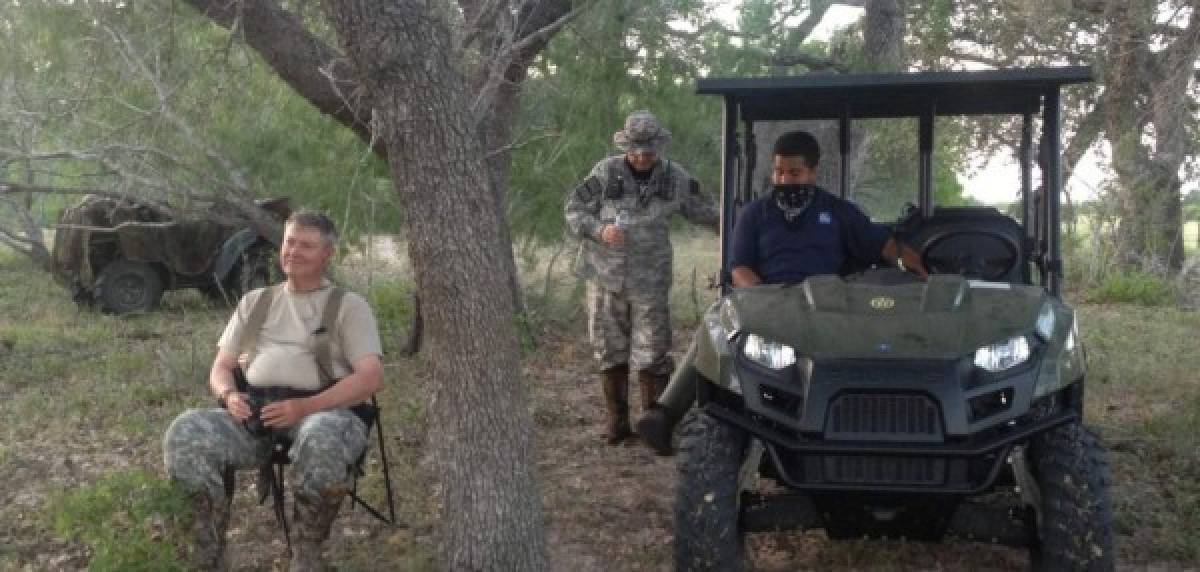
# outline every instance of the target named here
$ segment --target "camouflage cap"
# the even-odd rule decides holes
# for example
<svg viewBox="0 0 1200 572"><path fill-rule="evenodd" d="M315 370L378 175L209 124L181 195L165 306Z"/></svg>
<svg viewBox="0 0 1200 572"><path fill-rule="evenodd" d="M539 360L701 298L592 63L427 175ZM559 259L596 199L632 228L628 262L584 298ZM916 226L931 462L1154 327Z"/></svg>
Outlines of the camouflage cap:
<svg viewBox="0 0 1200 572"><path fill-rule="evenodd" d="M614 133L613 142L620 151L641 150L652 151L659 154L671 140L671 135L648 110L639 110L632 113L626 118L624 128Z"/></svg>

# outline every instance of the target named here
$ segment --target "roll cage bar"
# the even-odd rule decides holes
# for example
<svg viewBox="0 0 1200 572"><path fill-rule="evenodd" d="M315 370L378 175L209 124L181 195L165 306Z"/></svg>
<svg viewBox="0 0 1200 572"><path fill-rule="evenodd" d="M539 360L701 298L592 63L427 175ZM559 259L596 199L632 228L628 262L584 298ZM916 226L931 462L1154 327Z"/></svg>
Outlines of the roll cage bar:
<svg viewBox="0 0 1200 572"><path fill-rule="evenodd" d="M982 115L1021 115L1022 123L1019 157L1021 180L1021 225L1029 239L1037 241L1038 263L1044 274L1043 286L1056 297L1060 293L1062 278L1060 234L1061 168L1061 108L1060 93L1062 85L1091 82L1091 68L1077 66L974 71L850 74L819 74L749 78L710 78L697 81L697 93L724 97L721 193L721 285L726 294L731 284L732 231L740 208L751 199L756 144L753 128L756 122L803 120L837 120L839 125L840 187L844 197L848 180L849 127L854 119L917 118L919 155L918 208L923 218L933 215L933 171L934 119L939 116ZM1041 148L1045 163L1042 170L1043 201L1032 200L1032 134L1034 117L1041 117Z"/></svg>

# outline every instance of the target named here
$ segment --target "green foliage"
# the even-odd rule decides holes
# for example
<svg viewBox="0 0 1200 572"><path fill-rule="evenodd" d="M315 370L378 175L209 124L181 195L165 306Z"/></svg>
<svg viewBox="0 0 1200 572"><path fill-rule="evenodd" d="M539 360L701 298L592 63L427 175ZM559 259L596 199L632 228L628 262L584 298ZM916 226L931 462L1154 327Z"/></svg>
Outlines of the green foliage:
<svg viewBox="0 0 1200 572"><path fill-rule="evenodd" d="M1123 303L1147 306L1160 306L1170 303L1172 299L1171 287L1167 281L1160 277L1140 271L1113 271L1101 279L1098 284L1088 290L1086 299L1095 303Z"/></svg>
<svg viewBox="0 0 1200 572"><path fill-rule="evenodd" d="M316 207L330 212L351 238L369 227L393 230L399 226L399 212L387 178L387 168L352 132L316 110L285 83L249 47L183 3L33 2L7 5L0 9L0 42L11 48L0 61L0 100L0 179L57 187L114 191L163 200L178 208L206 207L193 201L245 192L254 197L291 196L294 206ZM77 199L70 196L37 196L32 209L44 224L53 222L63 206ZM5 149L60 157L5 162Z"/></svg>
<svg viewBox="0 0 1200 572"><path fill-rule="evenodd" d="M395 330L411 322L413 311L412 307L414 288L410 281L396 276L392 276L384 279L374 281L366 292L366 296L375 314L376 320L382 331L394 330L390 333L395 334ZM393 337L381 332L385 338Z"/></svg>
<svg viewBox="0 0 1200 572"><path fill-rule="evenodd" d="M651 109L672 133L673 141L664 156L684 165L703 187L714 190L719 173L718 136L720 101L693 95L697 61L688 59L679 39L666 31L668 19L689 5L685 2L652 2L646 5L607 0L585 13L575 25L558 35L536 64L524 86L509 194L511 224L515 233L546 242L560 239L563 230L562 207L567 192L583 180L595 162L618 151L612 145L612 134L621 127L626 114L637 109Z"/></svg>
<svg viewBox="0 0 1200 572"><path fill-rule="evenodd" d="M1183 216L1184 220L1193 221L1200 221L1200 189L1194 189L1183 197Z"/></svg>
<svg viewBox="0 0 1200 572"><path fill-rule="evenodd" d="M867 151L865 177L859 181L854 198L876 220L894 220L902 214L906 203L916 204L918 199L919 167L920 158L917 131L917 121L913 119L891 119L860 122L870 143ZM970 199L963 195L963 188L956 174L966 162L968 147L961 139L961 126L954 121L942 120L937 123L934 156L933 188L935 206L958 206L969 204Z"/></svg>
<svg viewBox="0 0 1200 572"><path fill-rule="evenodd" d="M1144 561L1196 562L1200 556L1200 450L1196 449L1194 437L1200 429L1200 399L1195 394L1195 373L1200 367L1200 353L1195 351L1195 333L1200 326L1200 313L1167 307L1145 307L1133 305L1085 305L1080 306L1079 326L1088 359L1087 416L1090 424L1098 425L1112 450L1111 458L1115 468L1113 493L1118 534L1141 537L1137 549L1153 555Z"/></svg>
<svg viewBox="0 0 1200 572"><path fill-rule="evenodd" d="M54 529L59 535L88 544L93 554L89 569L96 571L139 571L156 572L185 569L177 559L176 548L181 543L189 510L185 495L170 483L142 469L112 474L92 485L67 493L52 501L50 511Z"/></svg>
<svg viewBox="0 0 1200 572"><path fill-rule="evenodd" d="M713 17L714 3L696 0L659 0L639 4L624 0L602 0L550 43L524 85L509 197L510 222L516 235L530 237L542 244L562 238L562 206L567 193L581 182L598 159L617 152L610 142L628 112L645 107L657 114L674 136L666 156L683 164L714 198L719 186L722 103L719 98L696 96L693 85L699 77L783 75L809 72L801 66L782 68L771 65L774 54L801 53L822 57L836 56L855 69L865 69L860 26L853 26L826 42L801 39L790 27L779 33L779 0L743 0L737 4L736 35ZM868 128L871 141L868 188L855 197L872 203L869 212L887 212L882 218L895 218L904 203L916 200L916 131L914 127L878 129ZM935 182L938 204L952 205L966 202L956 175L963 165L966 148L962 127L949 123L938 125L938 147L935 154Z"/></svg>

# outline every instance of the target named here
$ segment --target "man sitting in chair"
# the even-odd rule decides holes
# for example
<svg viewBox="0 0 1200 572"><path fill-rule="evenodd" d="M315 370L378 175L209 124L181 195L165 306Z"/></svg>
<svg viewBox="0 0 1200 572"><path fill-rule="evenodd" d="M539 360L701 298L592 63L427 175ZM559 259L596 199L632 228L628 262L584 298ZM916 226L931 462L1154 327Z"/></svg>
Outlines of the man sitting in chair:
<svg viewBox="0 0 1200 572"><path fill-rule="evenodd" d="M286 282L245 294L222 334L209 377L209 388L225 408L189 409L174 420L163 439L168 476L191 495L194 509L192 565L205 570L224 569L225 530L228 525L234 470L268 467L277 442L291 442L288 456L294 471L294 511L289 570L318 570L324 566L321 551L339 507L352 486L354 465L366 449L368 426L356 411L382 387L381 343L374 315L364 297L340 289L324 277L338 236L332 222L322 213L298 210L286 223L280 258ZM243 371L246 387L238 386Z"/></svg>
<svg viewBox="0 0 1200 572"><path fill-rule="evenodd" d="M927 275L919 254L890 234L888 227L873 222L854 204L831 194L816 185L820 150L817 140L806 131L793 131L780 136L774 146L770 193L744 206L734 232L731 261L732 285L737 288L776 283L799 283L811 276L840 273L850 261L865 266L882 262L921 276ZM694 361L696 346L695 341L659 400L637 421L636 428L644 443L662 455L672 454L671 437L675 426L692 404L696 395Z"/></svg>

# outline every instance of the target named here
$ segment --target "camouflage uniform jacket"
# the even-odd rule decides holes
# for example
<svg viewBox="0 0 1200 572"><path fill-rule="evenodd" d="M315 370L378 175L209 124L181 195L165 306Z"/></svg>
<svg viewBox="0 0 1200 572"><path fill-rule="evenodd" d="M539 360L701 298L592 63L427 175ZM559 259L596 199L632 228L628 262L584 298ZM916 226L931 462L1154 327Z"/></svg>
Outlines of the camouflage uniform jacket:
<svg viewBox="0 0 1200 572"><path fill-rule="evenodd" d="M609 291L664 292L670 288L672 272L672 249L670 241L669 217L677 212L693 223L705 225L716 230L719 220L719 211L700 191L698 183L677 163L664 159L656 163L648 180L641 182L636 180L623 155L605 158L595 165L587 179L570 194L565 206L566 221L571 234L583 238L576 266L577 273L583 278L594 281ZM618 212L625 215L625 242L621 246L611 247L603 243L600 236L601 227L616 222Z"/></svg>

